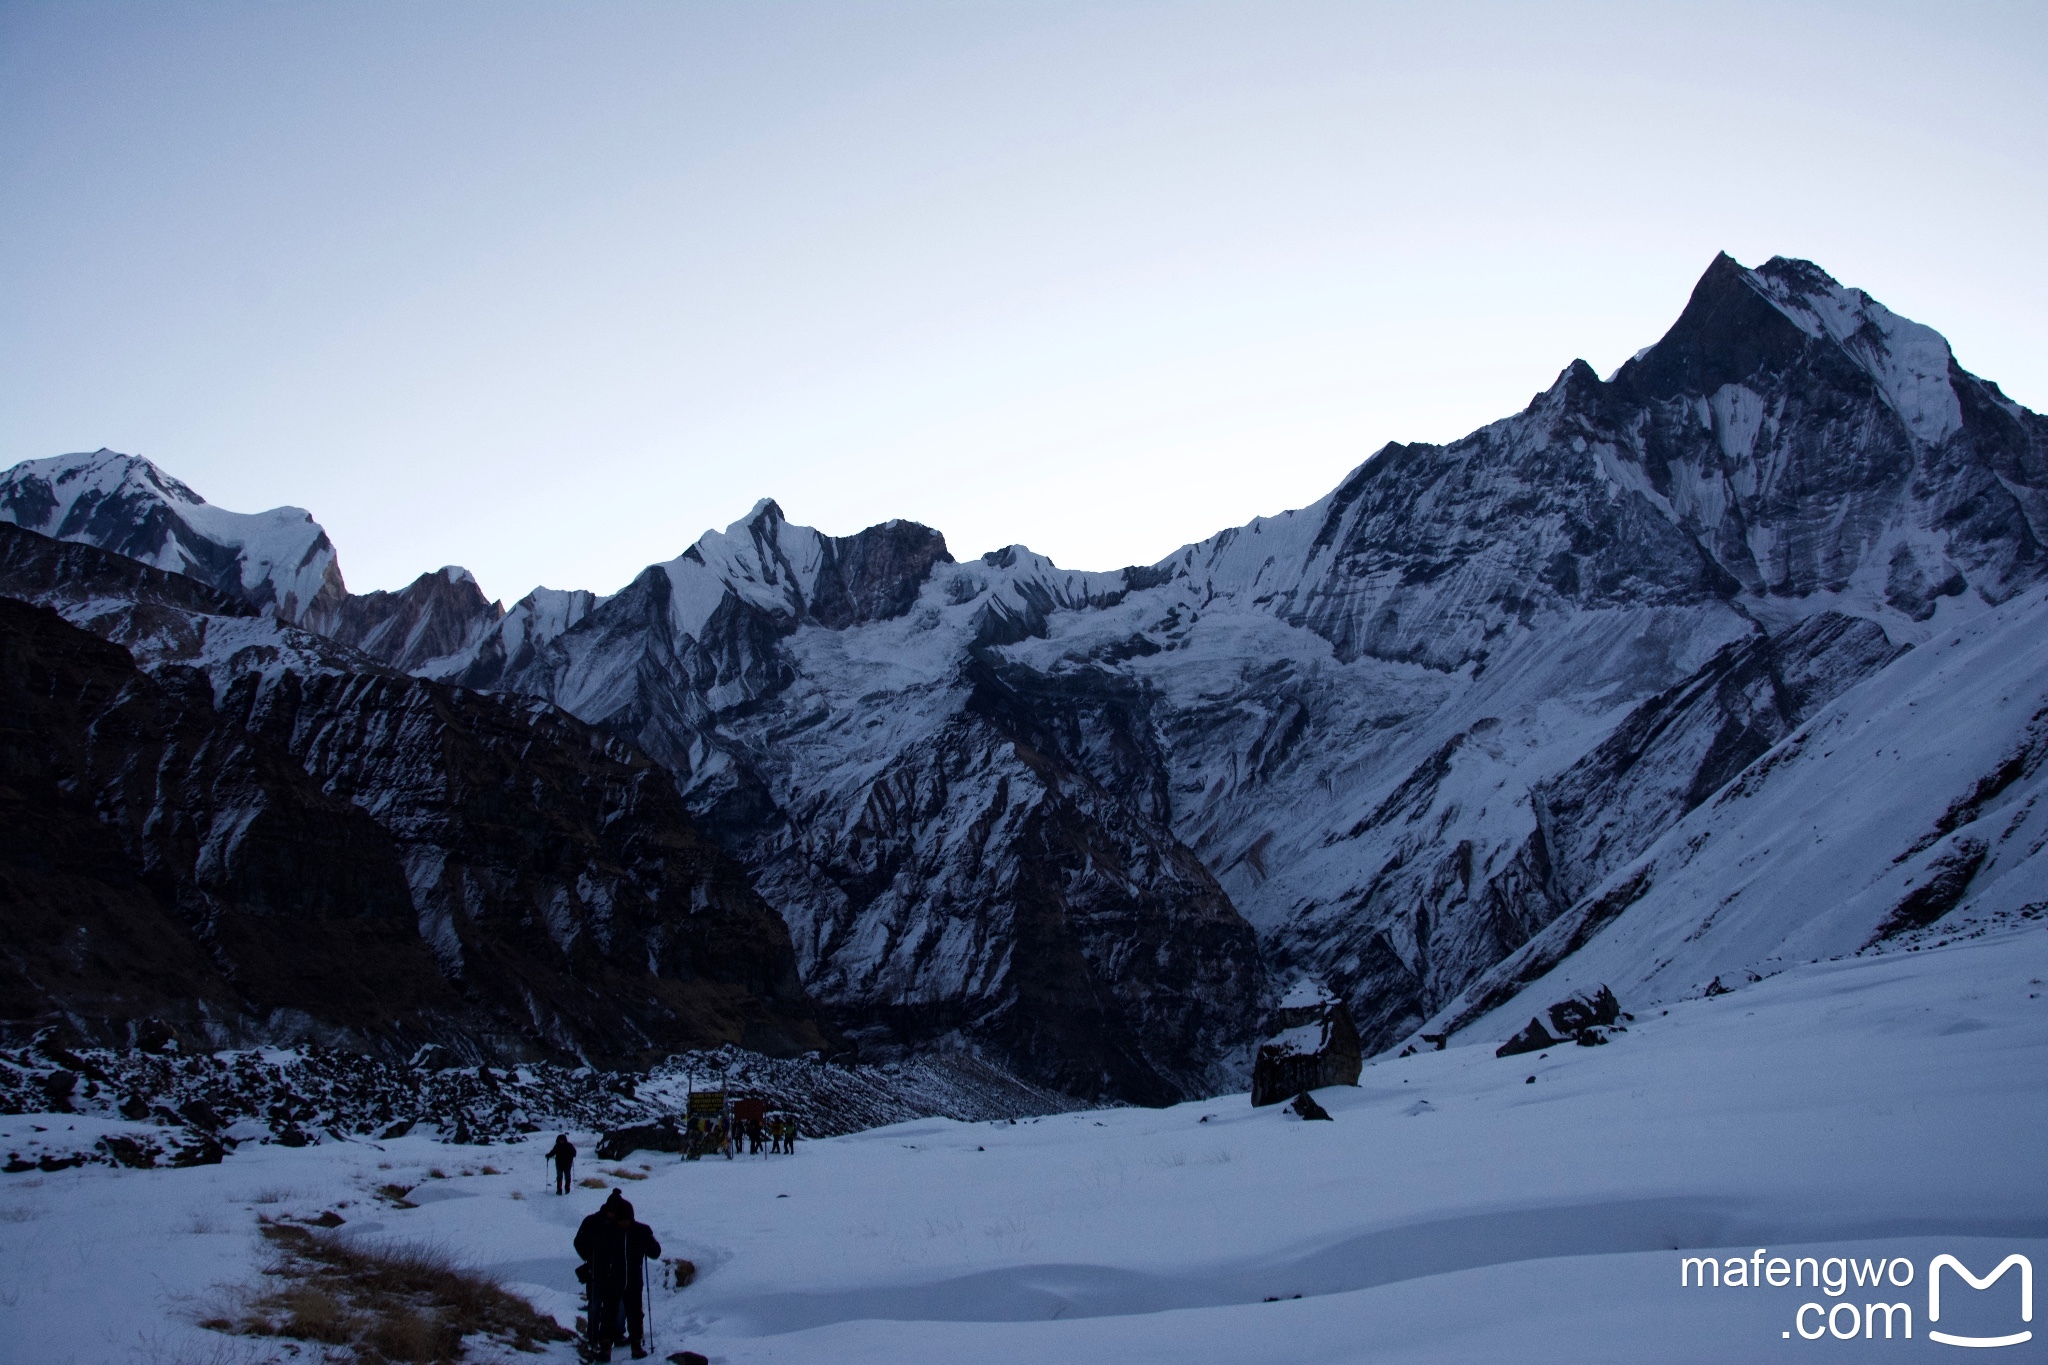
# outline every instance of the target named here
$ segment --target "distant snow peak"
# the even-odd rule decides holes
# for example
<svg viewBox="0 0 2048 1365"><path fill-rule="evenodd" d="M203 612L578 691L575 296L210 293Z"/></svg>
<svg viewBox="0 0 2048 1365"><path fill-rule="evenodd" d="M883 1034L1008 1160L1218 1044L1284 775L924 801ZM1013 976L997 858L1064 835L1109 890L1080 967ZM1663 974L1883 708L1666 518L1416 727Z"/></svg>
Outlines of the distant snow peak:
<svg viewBox="0 0 2048 1365"><path fill-rule="evenodd" d="M347 593L333 548L324 531L303 508L282 507L258 514L237 514L209 505L194 491L141 457L105 450L23 462L0 476L0 518L54 538L92 544L207 583L295 624L325 629Z"/></svg>

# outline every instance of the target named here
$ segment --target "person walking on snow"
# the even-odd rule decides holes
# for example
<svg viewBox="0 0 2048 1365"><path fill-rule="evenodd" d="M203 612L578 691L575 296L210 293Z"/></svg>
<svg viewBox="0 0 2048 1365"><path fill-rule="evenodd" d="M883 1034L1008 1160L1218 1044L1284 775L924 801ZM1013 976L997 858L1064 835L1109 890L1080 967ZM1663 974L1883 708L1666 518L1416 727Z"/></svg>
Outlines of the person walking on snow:
<svg viewBox="0 0 2048 1365"><path fill-rule="evenodd" d="M633 1206L614 1189L599 1211L584 1218L574 1238L574 1248L586 1263L585 1279L589 1292L588 1336L594 1360L609 1362L613 1345L630 1344L632 1359L646 1358L642 1294L645 1283L644 1261L659 1258L661 1249L648 1225L635 1221Z"/></svg>
<svg viewBox="0 0 2048 1365"><path fill-rule="evenodd" d="M571 1187L571 1172L578 1149L570 1142L567 1133L561 1133L545 1155L546 1160L554 1167L555 1175L556 1195L569 1194Z"/></svg>

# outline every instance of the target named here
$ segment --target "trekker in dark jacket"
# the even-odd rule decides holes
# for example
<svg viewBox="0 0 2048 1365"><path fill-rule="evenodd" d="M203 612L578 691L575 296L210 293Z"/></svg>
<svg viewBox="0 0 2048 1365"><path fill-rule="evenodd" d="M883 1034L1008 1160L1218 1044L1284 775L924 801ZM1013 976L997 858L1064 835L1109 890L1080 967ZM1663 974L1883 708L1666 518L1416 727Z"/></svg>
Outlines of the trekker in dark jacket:
<svg viewBox="0 0 2048 1365"><path fill-rule="evenodd" d="M570 1142L567 1133L562 1133L544 1156L554 1167L557 1196L569 1193L571 1186L571 1172L578 1149Z"/></svg>
<svg viewBox="0 0 2048 1365"><path fill-rule="evenodd" d="M573 1246L586 1265L590 1304L588 1320L590 1344L596 1360L609 1362L613 1345L629 1342L633 1359L645 1358L643 1310L644 1260L660 1257L661 1249L648 1225L634 1221L632 1205L615 1189L600 1210L581 1221Z"/></svg>

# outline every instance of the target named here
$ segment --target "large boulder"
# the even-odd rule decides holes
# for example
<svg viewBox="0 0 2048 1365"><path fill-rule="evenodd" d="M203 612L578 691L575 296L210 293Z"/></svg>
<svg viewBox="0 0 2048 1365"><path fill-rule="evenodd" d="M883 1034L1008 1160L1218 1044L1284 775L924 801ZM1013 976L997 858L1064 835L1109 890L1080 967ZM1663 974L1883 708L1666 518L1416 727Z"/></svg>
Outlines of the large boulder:
<svg viewBox="0 0 2048 1365"><path fill-rule="evenodd" d="M1254 1062L1251 1101L1255 1107L1275 1104L1324 1086L1357 1084L1362 1066L1362 1048L1357 1030L1344 1000L1316 981L1303 981L1291 989L1275 1012L1266 1038L1258 1047Z"/></svg>

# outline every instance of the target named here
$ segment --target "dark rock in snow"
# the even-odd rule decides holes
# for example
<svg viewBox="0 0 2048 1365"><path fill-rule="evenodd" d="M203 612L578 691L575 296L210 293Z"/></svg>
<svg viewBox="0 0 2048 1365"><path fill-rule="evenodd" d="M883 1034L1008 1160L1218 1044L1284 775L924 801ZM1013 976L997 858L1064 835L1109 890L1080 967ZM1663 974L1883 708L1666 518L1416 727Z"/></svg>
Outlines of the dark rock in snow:
<svg viewBox="0 0 2048 1365"><path fill-rule="evenodd" d="M683 1135L674 1120L656 1123L636 1125L607 1131L601 1137L596 1149L596 1155L600 1160L619 1161L636 1151L642 1150L666 1153L678 1153L684 1150Z"/></svg>
<svg viewBox="0 0 2048 1365"><path fill-rule="evenodd" d="M1313 1120L1330 1121L1332 1116L1320 1105L1308 1091L1305 1090L1297 1094L1289 1108L1304 1120Z"/></svg>
<svg viewBox="0 0 2048 1365"><path fill-rule="evenodd" d="M1619 1019L1621 1013L1617 999L1609 988L1604 985L1592 993L1580 993L1553 1004L1546 1010L1551 1027L1559 1037L1572 1036L1589 1027L1612 1025Z"/></svg>
<svg viewBox="0 0 2048 1365"><path fill-rule="evenodd" d="M1540 1051L1558 1044L1560 1040L1552 1036L1544 1027L1540 1019L1532 1018L1526 1027L1498 1047L1495 1053L1496 1057L1504 1057Z"/></svg>

